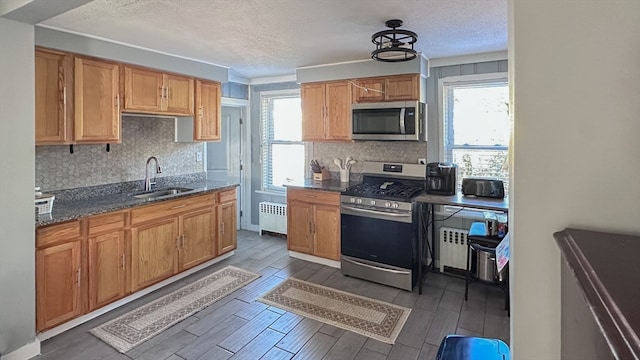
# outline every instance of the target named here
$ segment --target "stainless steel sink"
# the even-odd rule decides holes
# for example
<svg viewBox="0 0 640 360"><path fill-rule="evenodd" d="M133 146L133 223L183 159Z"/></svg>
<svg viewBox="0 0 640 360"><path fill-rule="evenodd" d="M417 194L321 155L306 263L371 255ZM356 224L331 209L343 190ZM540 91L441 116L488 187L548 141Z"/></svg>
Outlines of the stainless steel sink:
<svg viewBox="0 0 640 360"><path fill-rule="evenodd" d="M167 197L194 190L190 188L172 187L173 188L168 188L156 190L149 192L131 195L135 198L142 199L153 199L163 197Z"/></svg>

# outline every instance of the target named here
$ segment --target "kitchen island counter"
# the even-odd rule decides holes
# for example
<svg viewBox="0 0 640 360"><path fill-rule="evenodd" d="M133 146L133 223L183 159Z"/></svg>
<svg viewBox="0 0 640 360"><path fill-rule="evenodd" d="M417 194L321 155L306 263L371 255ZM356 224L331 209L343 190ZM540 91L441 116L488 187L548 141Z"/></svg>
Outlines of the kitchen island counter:
<svg viewBox="0 0 640 360"><path fill-rule="evenodd" d="M141 192L108 194L96 197L64 201L54 201L54 205L51 213L36 215L35 222L36 227L54 224L86 217L89 216L99 214L161 202L194 195L235 188L240 184L217 181L208 181L204 181L186 182L178 184L174 187L188 188L192 190L165 197L143 199L135 198L134 195Z"/></svg>

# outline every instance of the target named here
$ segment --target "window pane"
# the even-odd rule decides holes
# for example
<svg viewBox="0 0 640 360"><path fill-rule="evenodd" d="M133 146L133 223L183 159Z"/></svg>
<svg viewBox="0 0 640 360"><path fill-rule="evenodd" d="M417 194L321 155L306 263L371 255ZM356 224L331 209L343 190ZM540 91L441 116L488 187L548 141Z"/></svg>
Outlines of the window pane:
<svg viewBox="0 0 640 360"><path fill-rule="evenodd" d="M301 141L302 126L301 117L301 101L299 97L293 97L289 98L279 98L273 99L273 108L272 112L273 120L273 139L277 140L296 141Z"/></svg>
<svg viewBox="0 0 640 360"><path fill-rule="evenodd" d="M291 178L294 181L304 181L305 159L305 149L303 144L271 144L272 163L271 184L276 187L280 187Z"/></svg>
<svg viewBox="0 0 640 360"><path fill-rule="evenodd" d="M504 84L483 84L475 86L471 85L450 87L449 99L453 108L448 110L452 111L453 133L453 145L499 145L508 146L510 134L510 125L508 111L508 86Z"/></svg>
<svg viewBox="0 0 640 360"><path fill-rule="evenodd" d="M453 149L453 162L458 165L458 189L460 192L461 186L462 178L469 177L488 177L498 179L504 181L505 195L508 194L508 164L507 160L508 150L487 150L465 149Z"/></svg>

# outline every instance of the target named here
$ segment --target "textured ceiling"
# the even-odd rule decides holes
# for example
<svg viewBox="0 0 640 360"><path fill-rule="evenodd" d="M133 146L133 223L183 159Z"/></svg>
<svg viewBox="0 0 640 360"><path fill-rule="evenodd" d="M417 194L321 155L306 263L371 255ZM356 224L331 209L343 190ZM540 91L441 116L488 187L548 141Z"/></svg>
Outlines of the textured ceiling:
<svg viewBox="0 0 640 360"><path fill-rule="evenodd" d="M85 5L45 21L47 26L90 35L229 67L237 75L251 78L294 74L295 68L313 65L367 59L374 47L371 41L371 34L385 29L384 22L395 17L404 21L403 28L418 33L416 49L430 59L495 51L507 50L507 25L506 0L225 0L95 0Z"/></svg>

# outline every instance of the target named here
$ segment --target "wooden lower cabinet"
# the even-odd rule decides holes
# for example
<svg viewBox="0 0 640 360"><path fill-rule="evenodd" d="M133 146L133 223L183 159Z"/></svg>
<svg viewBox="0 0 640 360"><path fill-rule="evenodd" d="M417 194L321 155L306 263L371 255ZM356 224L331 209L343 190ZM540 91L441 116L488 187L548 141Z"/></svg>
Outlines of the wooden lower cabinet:
<svg viewBox="0 0 640 360"><path fill-rule="evenodd" d="M314 233L313 254L317 256L336 260L340 260L340 207L324 205L315 205L314 222Z"/></svg>
<svg viewBox="0 0 640 360"><path fill-rule="evenodd" d="M219 227L218 250L218 255L228 252L237 248L236 212L236 200L217 205L218 211Z"/></svg>
<svg viewBox="0 0 640 360"><path fill-rule="evenodd" d="M125 234L124 230L119 230L95 236L88 239L88 245L89 311L92 311L125 296L125 270L126 266L125 241Z"/></svg>
<svg viewBox="0 0 640 360"><path fill-rule="evenodd" d="M131 257L131 290L136 291L169 277L178 272L178 252L176 251L179 245L179 225L177 216L138 226L131 228L131 244L132 242Z"/></svg>
<svg viewBox="0 0 640 360"><path fill-rule="evenodd" d="M339 194L321 191L289 189L287 194L288 200L287 241L289 250L304 253L334 260L340 260L340 217Z"/></svg>
<svg viewBox="0 0 640 360"><path fill-rule="evenodd" d="M235 189L182 198L127 210L92 216L84 219L38 228L36 233L36 328L38 332L54 327L88 312L93 311L137 291L233 250L237 245Z"/></svg>
<svg viewBox="0 0 640 360"><path fill-rule="evenodd" d="M313 254L313 230L312 226L313 216L313 205L301 202L292 202L287 205L288 215L287 223L288 227L287 231L288 249L290 250L309 254Z"/></svg>
<svg viewBox="0 0 640 360"><path fill-rule="evenodd" d="M55 326L78 316L82 314L81 293L81 241L77 240L68 242L42 249L36 250L36 296L37 300L36 311L36 327L38 331Z"/></svg>
<svg viewBox="0 0 640 360"><path fill-rule="evenodd" d="M180 247L179 264L179 270L183 270L192 267L210 259L216 255L216 248L215 244L216 234L215 228L216 220L216 216L215 207L212 206L185 214L181 216L182 229Z"/></svg>

